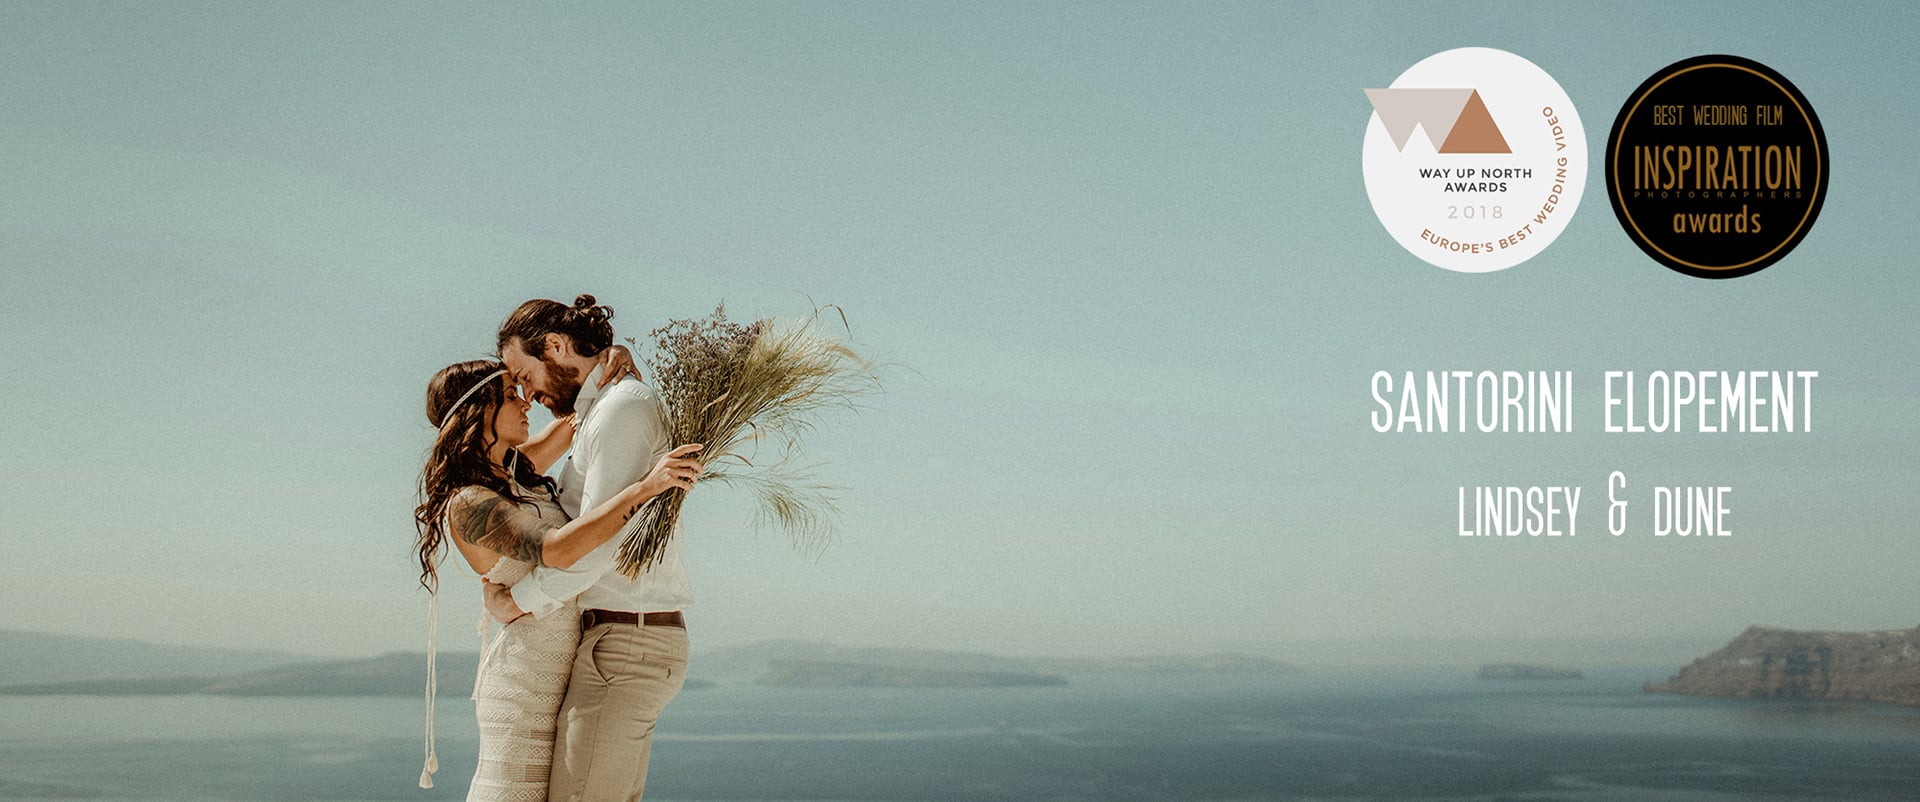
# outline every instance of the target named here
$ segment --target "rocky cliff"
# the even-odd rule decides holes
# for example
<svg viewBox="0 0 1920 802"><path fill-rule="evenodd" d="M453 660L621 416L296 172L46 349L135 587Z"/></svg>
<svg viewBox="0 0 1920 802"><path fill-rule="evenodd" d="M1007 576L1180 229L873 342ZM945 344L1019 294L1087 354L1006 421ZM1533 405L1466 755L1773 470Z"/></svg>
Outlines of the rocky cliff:
<svg viewBox="0 0 1920 802"><path fill-rule="evenodd" d="M1643 690L1691 695L1754 698L1869 701L1920 707L1920 628L1857 633L1802 631L1752 626L1721 649L1693 662L1664 683L1648 683Z"/></svg>

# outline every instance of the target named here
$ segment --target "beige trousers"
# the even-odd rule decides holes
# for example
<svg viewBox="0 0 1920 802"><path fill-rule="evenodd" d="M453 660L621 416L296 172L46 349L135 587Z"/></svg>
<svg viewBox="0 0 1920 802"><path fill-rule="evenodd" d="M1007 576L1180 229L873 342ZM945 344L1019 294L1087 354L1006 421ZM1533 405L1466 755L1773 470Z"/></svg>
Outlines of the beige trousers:
<svg viewBox="0 0 1920 802"><path fill-rule="evenodd" d="M684 685L689 645L685 628L602 623L582 633L565 698L560 709L548 795L549 802L594 802L641 799L646 778L652 733L659 714Z"/></svg>

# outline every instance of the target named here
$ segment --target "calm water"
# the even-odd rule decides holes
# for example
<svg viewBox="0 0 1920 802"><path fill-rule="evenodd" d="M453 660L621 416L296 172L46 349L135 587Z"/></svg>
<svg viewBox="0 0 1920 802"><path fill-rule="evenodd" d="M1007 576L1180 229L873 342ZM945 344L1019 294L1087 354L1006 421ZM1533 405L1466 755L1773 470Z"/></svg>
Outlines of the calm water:
<svg viewBox="0 0 1920 802"><path fill-rule="evenodd" d="M1077 679L1067 688L914 690L721 687L684 692L668 710L656 744L648 800L685 800L1148 800L1345 799L1622 800L1912 799L1920 796L1920 710L1873 706L1748 702L1639 694L1638 684L1669 669L1599 671L1581 681L1481 683L1458 671L1313 671L1273 678L1216 680ZM439 788L419 791L420 699L242 699L211 697L0 697L0 799L428 800L462 798L475 746L469 701L441 699Z"/></svg>

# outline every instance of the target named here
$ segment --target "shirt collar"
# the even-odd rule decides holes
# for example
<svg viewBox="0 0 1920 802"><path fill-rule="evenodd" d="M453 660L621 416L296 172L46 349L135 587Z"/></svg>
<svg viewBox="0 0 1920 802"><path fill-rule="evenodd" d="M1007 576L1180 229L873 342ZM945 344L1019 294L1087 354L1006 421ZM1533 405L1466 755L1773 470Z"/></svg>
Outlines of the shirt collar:
<svg viewBox="0 0 1920 802"><path fill-rule="evenodd" d="M585 378L575 398L576 421L584 420L603 390L598 386L603 369L597 365Z"/></svg>

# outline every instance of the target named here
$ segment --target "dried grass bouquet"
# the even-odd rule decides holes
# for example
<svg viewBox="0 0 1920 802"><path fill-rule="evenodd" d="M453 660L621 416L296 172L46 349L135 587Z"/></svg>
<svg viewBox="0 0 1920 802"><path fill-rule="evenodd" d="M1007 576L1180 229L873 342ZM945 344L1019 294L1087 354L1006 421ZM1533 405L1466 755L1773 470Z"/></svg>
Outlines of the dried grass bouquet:
<svg viewBox="0 0 1920 802"><path fill-rule="evenodd" d="M722 481L744 486L757 497L761 521L776 524L802 545L818 545L828 539L834 508L829 487L812 480L807 467L794 465L801 437L813 429L818 413L831 408L854 409L857 398L878 388L875 364L826 331L821 313L832 308L845 331L845 314L829 304L798 320L762 319L744 325L727 320L723 306L701 320L676 319L651 333L654 348L645 361L664 406L670 445L704 443L700 457L707 469L700 481ZM687 492L673 488L644 507L623 530L617 565L626 577L635 578L659 558L679 516ZM771 444L775 456L755 464L745 451Z"/></svg>

